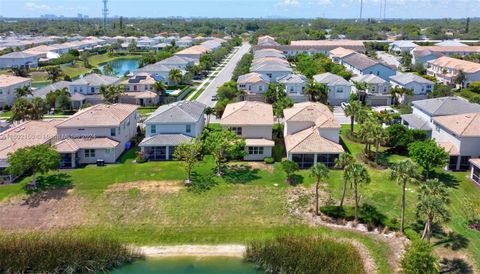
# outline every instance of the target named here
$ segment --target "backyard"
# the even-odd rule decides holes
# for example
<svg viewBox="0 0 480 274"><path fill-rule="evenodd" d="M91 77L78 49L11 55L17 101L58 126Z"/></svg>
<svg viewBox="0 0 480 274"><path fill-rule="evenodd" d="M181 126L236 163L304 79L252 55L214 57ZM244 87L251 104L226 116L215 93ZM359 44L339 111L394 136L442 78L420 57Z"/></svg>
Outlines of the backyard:
<svg viewBox="0 0 480 274"><path fill-rule="evenodd" d="M30 178L24 178L19 184L0 186L0 213L4 217L0 221L0 228L7 230L14 229L61 229L83 234L98 233L117 237L125 241L141 245L192 243L245 243L250 240L269 238L279 234L293 233L298 234L326 234L334 237L355 239L365 245L375 259L381 273L391 273L389 258L391 251L385 242L359 233L309 226L302 220L289 214L288 194L299 188L313 186L313 181L306 170L297 173L303 186L290 186L285 183L285 175L279 164L267 165L260 163L230 163L222 178L214 178L214 161L209 155L194 169L195 178L202 180L214 179L215 183L209 190L198 193L188 192L182 184L185 174L182 165L177 162L151 162L140 164L133 163L135 151L130 149L122 158L119 164L102 167L90 166L78 169L47 174L41 177L44 183L67 186L50 193L26 196L24 188ZM451 201L449 208L452 218L444 230L456 232L457 237L441 236L435 240L438 253L449 258L463 258L480 266L480 233L469 229L466 224L467 219L464 210L465 199L476 199L480 193L477 187L467 179L467 172L451 173L437 171L436 176L449 183ZM400 214L401 188L389 178L389 171L368 167L373 182L360 188L361 203L371 205L392 223L399 219ZM342 184L342 171L333 169L322 189L331 195L335 203L340 199ZM407 225L415 222L416 187L409 187L407 194ZM358 156L364 146L348 140L343 133L343 142L346 149ZM383 157L392 163L406 157L391 154L382 147ZM462 244L459 249L453 248L455 241L460 239ZM352 204L352 194L349 188L347 206Z"/></svg>

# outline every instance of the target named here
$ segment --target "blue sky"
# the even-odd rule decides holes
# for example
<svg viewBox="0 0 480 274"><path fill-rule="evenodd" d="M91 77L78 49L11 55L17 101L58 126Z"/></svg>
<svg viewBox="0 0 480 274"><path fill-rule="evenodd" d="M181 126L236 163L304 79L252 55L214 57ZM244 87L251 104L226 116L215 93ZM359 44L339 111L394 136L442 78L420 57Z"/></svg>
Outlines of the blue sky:
<svg viewBox="0 0 480 274"><path fill-rule="evenodd" d="M116 15L128 17L167 17L172 16L195 17L277 17L314 18L318 17L339 18L358 18L360 0L109 0L110 16ZM387 18L439 18L450 17L455 18L468 16L474 17L479 15L474 12L480 10L480 0L387 0ZM101 12L102 0L0 0L0 15L6 17L37 17L43 14L53 14L71 17L80 13L99 18ZM364 17L380 17L380 0L364 0Z"/></svg>

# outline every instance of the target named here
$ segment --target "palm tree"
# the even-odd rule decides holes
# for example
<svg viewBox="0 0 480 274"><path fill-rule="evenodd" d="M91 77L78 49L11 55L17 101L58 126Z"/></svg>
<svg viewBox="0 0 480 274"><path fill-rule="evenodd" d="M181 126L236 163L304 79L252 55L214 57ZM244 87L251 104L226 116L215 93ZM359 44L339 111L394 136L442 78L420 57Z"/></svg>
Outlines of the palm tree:
<svg viewBox="0 0 480 274"><path fill-rule="evenodd" d="M374 160L378 165L378 157L380 144L386 142L388 138L388 136L387 131L383 128L381 123L372 123L373 127L370 128L372 140L375 145L375 155Z"/></svg>
<svg viewBox="0 0 480 274"><path fill-rule="evenodd" d="M413 95L413 91L411 89L403 88L398 86L394 86L396 87L391 88L389 92L392 97L392 104L397 105L398 105L399 101L399 98L405 95Z"/></svg>
<svg viewBox="0 0 480 274"><path fill-rule="evenodd" d="M33 95L32 91L30 87L31 86L22 86L24 87L17 88L16 91L16 96L17 98L22 97L26 97L30 95Z"/></svg>
<svg viewBox="0 0 480 274"><path fill-rule="evenodd" d="M30 120L41 120L46 112L48 111L48 107L46 101L39 97L34 97L30 104L29 116Z"/></svg>
<svg viewBox="0 0 480 274"><path fill-rule="evenodd" d="M175 69L171 69L169 73L169 81L176 84L180 83L182 79L182 75L181 70L173 68Z"/></svg>
<svg viewBox="0 0 480 274"><path fill-rule="evenodd" d="M419 175L418 166L414 162L409 159L396 163L392 166L392 170L390 175L391 179L395 179L397 183L402 186L402 196L401 219L401 223L400 230L403 234L404 230L405 217L406 197L406 189L407 183L415 183Z"/></svg>
<svg viewBox="0 0 480 274"><path fill-rule="evenodd" d="M358 224L359 209L358 186L361 184L365 184L370 182L370 177L366 168L362 165L358 163L351 163L345 170L346 175L349 181L353 184L355 197L355 217L354 222Z"/></svg>
<svg viewBox="0 0 480 274"><path fill-rule="evenodd" d="M346 168L353 163L354 163L354 159L352 155L348 153L343 153L338 156L340 157L335 160L335 167L340 168ZM343 207L343 205L346 194L347 183L348 179L345 172L344 171L343 180L343 187L342 196L339 207Z"/></svg>
<svg viewBox="0 0 480 274"><path fill-rule="evenodd" d="M328 99L328 88L326 85L312 81L310 81L307 85L304 93L310 97L310 101L315 102L320 102L324 104L326 104Z"/></svg>
<svg viewBox="0 0 480 274"><path fill-rule="evenodd" d="M419 189L419 193L418 198L419 202L417 205L417 217L422 217L422 216L426 218L426 223L422 235L422 239L426 239L429 243L431 238L432 232L432 226L434 222L443 222L449 220L449 214L446 207L449 201L447 188L444 183L441 182L437 179L430 179L425 182Z"/></svg>
<svg viewBox="0 0 480 274"><path fill-rule="evenodd" d="M316 214L318 217L319 213L319 190L320 182L324 179L328 178L329 169L322 163L318 163L316 164L310 168L310 176L316 179L316 187L315 185L316 193Z"/></svg>
<svg viewBox="0 0 480 274"><path fill-rule="evenodd" d="M207 107L206 109L205 107L205 113L207 117L207 126L209 125L210 121L210 119L211 115L215 113L215 109L211 107Z"/></svg>
<svg viewBox="0 0 480 274"><path fill-rule="evenodd" d="M20 97L16 99L13 105L11 110L12 114L9 120L12 122L23 121L24 121L28 120L30 107L30 102L25 98Z"/></svg>
<svg viewBox="0 0 480 274"><path fill-rule="evenodd" d="M371 120L372 119L367 119L360 125L360 129L358 133L359 137L365 145L364 152L365 156L369 155L371 150L370 148L372 143L374 143L375 134L373 130L372 129L376 127L377 123Z"/></svg>
<svg viewBox="0 0 480 274"><path fill-rule="evenodd" d="M463 88L466 80L466 76L464 71L462 70L460 70L457 75L453 78L453 82L458 85L460 85L460 88Z"/></svg>
<svg viewBox="0 0 480 274"><path fill-rule="evenodd" d="M48 79L52 80L52 82L56 82L62 75L62 71L59 66L51 66L53 67L48 67L46 70L48 74Z"/></svg>
<svg viewBox="0 0 480 274"><path fill-rule="evenodd" d="M123 92L123 90L121 86L109 85L111 86L104 87L106 86L101 86L100 88L100 92L99 93L103 96L104 100L105 103L109 104L113 104L117 102L118 100L119 95Z"/></svg>
<svg viewBox="0 0 480 274"><path fill-rule="evenodd" d="M349 116L351 121L350 126L350 131L353 137L354 133L354 124L355 118L359 112L361 108L361 105L359 101L351 101L345 108L345 114L348 118Z"/></svg>
<svg viewBox="0 0 480 274"><path fill-rule="evenodd" d="M357 94L361 95L359 97L360 101L364 103L365 101L365 92L368 88L368 84L364 82L357 82L353 81L353 83L357 93Z"/></svg>
<svg viewBox="0 0 480 274"><path fill-rule="evenodd" d="M167 87L163 81L156 81L152 86L153 90L158 94L160 98L160 102L163 102L163 99L167 96L166 89L167 91Z"/></svg>

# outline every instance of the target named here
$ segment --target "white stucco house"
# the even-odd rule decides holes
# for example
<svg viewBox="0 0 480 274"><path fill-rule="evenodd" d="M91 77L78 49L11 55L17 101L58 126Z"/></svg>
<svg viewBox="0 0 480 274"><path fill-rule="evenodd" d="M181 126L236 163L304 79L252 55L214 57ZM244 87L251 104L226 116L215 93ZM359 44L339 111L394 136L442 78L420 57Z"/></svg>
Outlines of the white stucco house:
<svg viewBox="0 0 480 274"><path fill-rule="evenodd" d="M145 137L139 145L141 149L144 159L154 161L173 160L173 156L175 149L179 144L189 142L193 139L201 136L205 125L204 111L206 106L198 101L180 101L170 104L161 106L145 120Z"/></svg>
<svg viewBox="0 0 480 274"><path fill-rule="evenodd" d="M239 90L243 90L247 92L247 94L264 94L268 89L268 87L270 83L270 79L266 76L258 73L253 72L239 76L238 80L237 81L237 87Z"/></svg>
<svg viewBox="0 0 480 274"><path fill-rule="evenodd" d="M390 83L387 81L377 76L372 74L357 76L351 78L352 85L352 90L358 94L359 92L360 100L371 106L387 106L391 104L391 97L389 93L390 87ZM354 83L363 83L367 84L367 90L362 94L356 89Z"/></svg>
<svg viewBox="0 0 480 274"><path fill-rule="evenodd" d="M309 168L317 163L322 163L329 167L333 167L338 156L345 151L339 143L340 126L337 122L333 114L328 107L320 103L308 102L296 103L293 107L284 110L284 132L285 144L288 159L295 162L303 169Z"/></svg>
<svg viewBox="0 0 480 274"><path fill-rule="evenodd" d="M399 102L409 102L426 99L428 98L428 94L432 92L435 83L431 81L413 73L400 73L396 75L391 77L390 78L390 84L392 88L399 87L407 89L412 90L413 96L406 95L399 98Z"/></svg>
<svg viewBox="0 0 480 274"><path fill-rule="evenodd" d="M16 98L17 98L16 94L16 90L26 86L31 87L31 79L27 78L9 75L0 75L0 110L7 106L12 106Z"/></svg>
<svg viewBox="0 0 480 274"><path fill-rule="evenodd" d="M272 157L272 150L275 144L272 138L272 129L274 122L273 110L271 105L262 102L254 101L244 101L240 102L234 103L227 105L221 119L220 124L223 128L234 131L238 137L245 139L246 145L246 155L244 156L244 160L251 161L261 161L268 157Z"/></svg>
<svg viewBox="0 0 480 274"><path fill-rule="evenodd" d="M295 102L303 102L308 100L308 97L304 95L305 90L308 83L308 79L303 75L299 74L290 74L285 76L284 76L277 79L277 82L285 86L285 90L287 93L288 97L289 97Z"/></svg>
<svg viewBox="0 0 480 274"><path fill-rule="evenodd" d="M411 41L401 40L397 40L399 41L395 41L389 44L389 51L397 54L401 54L405 52L406 52L410 53L413 49L417 47L418 45Z"/></svg>
<svg viewBox="0 0 480 274"><path fill-rule="evenodd" d="M61 168L74 168L86 164L93 164L100 160L106 163L114 163L126 149L130 148L130 141L137 133L137 106L129 104L116 104L110 105L98 104L93 106L79 111L56 126L57 130L57 142L54 146L61 156Z"/></svg>
<svg viewBox="0 0 480 274"><path fill-rule="evenodd" d="M70 93L78 93L86 95L98 94L100 90L100 87L105 86L116 85L120 84L121 80L120 78L116 77L103 75L92 73L72 82L69 87Z"/></svg>
<svg viewBox="0 0 480 274"><path fill-rule="evenodd" d="M38 66L38 61L40 57L38 55L22 52L10 52L12 53L5 54L0 56L0 69L13 68L37 68Z"/></svg>
<svg viewBox="0 0 480 274"><path fill-rule="evenodd" d="M436 116L433 120L434 127L432 133L432 138L436 141L439 146L443 147L450 156L447 168L450 170L465 170L470 169L470 159L479 158L480 156L480 112L475 113L470 113L437 117Z"/></svg>
<svg viewBox="0 0 480 274"><path fill-rule="evenodd" d="M472 82L480 82L480 64L459 59L444 56L437 59L428 62L427 74L436 77L439 82L448 85L456 85L454 81L455 78L461 70L465 73L465 78L464 86L468 87Z"/></svg>
<svg viewBox="0 0 480 274"><path fill-rule="evenodd" d="M268 61L267 62L259 63L255 65L252 65L251 69L250 70L251 72L255 72L266 76L271 82L275 82L277 79L288 75L292 73L293 71L289 64L288 63L286 64L282 62Z"/></svg>
<svg viewBox="0 0 480 274"><path fill-rule="evenodd" d="M342 64L355 75L364 75L373 74L387 81L388 81L390 77L396 74L396 70L391 67L386 65L363 54L357 53L358 54L353 54L343 58Z"/></svg>
<svg viewBox="0 0 480 274"><path fill-rule="evenodd" d="M327 86L329 90L328 97L328 103L332 105L339 105L343 102L348 102L351 92L351 83L344 79L343 77L328 72L322 74L316 75L312 78L315 82L323 84Z"/></svg>

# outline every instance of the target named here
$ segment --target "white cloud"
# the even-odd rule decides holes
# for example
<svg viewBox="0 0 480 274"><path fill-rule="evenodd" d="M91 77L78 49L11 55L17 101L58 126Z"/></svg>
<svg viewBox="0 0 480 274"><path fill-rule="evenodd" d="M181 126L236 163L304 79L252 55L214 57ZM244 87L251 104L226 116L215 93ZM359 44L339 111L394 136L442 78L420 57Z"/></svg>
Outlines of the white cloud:
<svg viewBox="0 0 480 274"><path fill-rule="evenodd" d="M282 0L275 5L277 6L286 7L299 6L300 4L299 0Z"/></svg>
<svg viewBox="0 0 480 274"><path fill-rule="evenodd" d="M35 11L49 11L53 10L52 7L49 6L44 4L38 4L34 2L27 2L26 1L25 6L28 10Z"/></svg>

